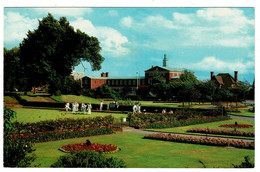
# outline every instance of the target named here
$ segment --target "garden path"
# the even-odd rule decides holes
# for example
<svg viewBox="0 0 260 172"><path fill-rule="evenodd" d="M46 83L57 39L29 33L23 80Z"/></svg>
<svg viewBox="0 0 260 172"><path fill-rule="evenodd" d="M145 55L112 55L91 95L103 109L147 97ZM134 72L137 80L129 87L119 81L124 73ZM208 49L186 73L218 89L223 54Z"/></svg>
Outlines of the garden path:
<svg viewBox="0 0 260 172"><path fill-rule="evenodd" d="M187 136L199 138L201 137L204 138L218 138L228 140L226 139L231 140L238 140L242 141L243 140L245 142L254 142L254 140L252 139L241 139L229 137L225 137L213 136L200 135L186 134L180 133L166 132L162 132L147 130L136 129L132 127L124 127L122 128L123 132L131 132L147 134L166 133L164 134L173 134L181 136Z"/></svg>

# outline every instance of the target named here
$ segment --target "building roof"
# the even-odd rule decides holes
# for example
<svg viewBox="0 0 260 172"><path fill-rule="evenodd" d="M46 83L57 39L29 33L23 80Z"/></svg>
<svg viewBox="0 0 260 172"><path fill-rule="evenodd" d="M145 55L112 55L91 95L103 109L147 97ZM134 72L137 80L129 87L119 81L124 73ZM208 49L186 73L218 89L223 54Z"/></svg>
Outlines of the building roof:
<svg viewBox="0 0 260 172"><path fill-rule="evenodd" d="M137 79L137 77L128 76L124 77L103 77L99 76L101 77L93 76L85 76L92 79L112 79L110 80L115 79L115 80L118 79ZM140 79L145 79L145 77L144 76L140 76ZM138 78L139 80L139 77Z"/></svg>
<svg viewBox="0 0 260 172"><path fill-rule="evenodd" d="M145 72L148 71L149 71L157 67L162 69L165 70L172 72L184 72L186 70L192 72L190 70L183 68L177 68L169 67L159 66L155 66L151 68L145 71Z"/></svg>
<svg viewBox="0 0 260 172"><path fill-rule="evenodd" d="M219 85L223 85L222 88L226 88L230 87L234 84L236 84L235 78L228 73L220 73L216 76L213 76L213 80L215 77L215 79Z"/></svg>

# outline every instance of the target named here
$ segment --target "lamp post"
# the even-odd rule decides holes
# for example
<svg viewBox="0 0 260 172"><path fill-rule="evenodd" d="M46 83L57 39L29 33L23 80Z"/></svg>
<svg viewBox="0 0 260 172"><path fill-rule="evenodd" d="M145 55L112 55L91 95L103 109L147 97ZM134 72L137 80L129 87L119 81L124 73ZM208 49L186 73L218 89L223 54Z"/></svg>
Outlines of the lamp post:
<svg viewBox="0 0 260 172"><path fill-rule="evenodd" d="M136 72L137 76L137 85L136 89L138 89L138 73L140 72Z"/></svg>

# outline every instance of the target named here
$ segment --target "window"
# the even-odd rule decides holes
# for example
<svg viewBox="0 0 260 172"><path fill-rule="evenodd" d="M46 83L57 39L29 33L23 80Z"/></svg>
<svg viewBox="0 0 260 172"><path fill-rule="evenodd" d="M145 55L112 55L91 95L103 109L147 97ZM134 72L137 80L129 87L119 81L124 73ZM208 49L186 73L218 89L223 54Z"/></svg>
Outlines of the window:
<svg viewBox="0 0 260 172"><path fill-rule="evenodd" d="M137 84L136 83L136 80L133 80L133 85Z"/></svg>
<svg viewBox="0 0 260 172"><path fill-rule="evenodd" d="M94 80L94 84L96 84L96 80Z"/></svg>
<svg viewBox="0 0 260 172"><path fill-rule="evenodd" d="M110 85L110 80L107 81L108 85Z"/></svg>
<svg viewBox="0 0 260 172"><path fill-rule="evenodd" d="M99 80L99 84L101 84L101 80Z"/></svg>
<svg viewBox="0 0 260 172"><path fill-rule="evenodd" d="M116 85L118 85L118 80L116 80Z"/></svg>
<svg viewBox="0 0 260 172"><path fill-rule="evenodd" d="M124 80L124 85L127 85L127 80Z"/></svg>
<svg viewBox="0 0 260 172"><path fill-rule="evenodd" d="M120 85L123 85L123 80L120 80Z"/></svg>
<svg viewBox="0 0 260 172"><path fill-rule="evenodd" d="M112 85L114 85L114 80L112 80Z"/></svg>
<svg viewBox="0 0 260 172"><path fill-rule="evenodd" d="M131 80L129 80L128 83L130 86L132 84Z"/></svg>

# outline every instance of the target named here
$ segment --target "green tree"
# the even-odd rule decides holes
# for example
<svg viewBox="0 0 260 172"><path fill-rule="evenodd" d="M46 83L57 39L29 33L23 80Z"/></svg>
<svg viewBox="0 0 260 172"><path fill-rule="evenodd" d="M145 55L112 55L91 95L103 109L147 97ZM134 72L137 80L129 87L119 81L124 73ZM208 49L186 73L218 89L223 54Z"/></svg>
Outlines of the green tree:
<svg viewBox="0 0 260 172"><path fill-rule="evenodd" d="M183 82L191 82L195 84L199 82L195 75L191 72L187 70L185 70L183 74L180 76L179 80Z"/></svg>
<svg viewBox="0 0 260 172"><path fill-rule="evenodd" d="M19 91L22 87L22 80L20 70L20 64L19 53L20 51L18 47L11 48L13 49L7 50L8 49L4 48L4 91L14 91L15 89L19 89Z"/></svg>
<svg viewBox="0 0 260 172"><path fill-rule="evenodd" d="M212 102L213 100L214 95L217 88L216 84L213 81L209 80L208 81L198 82L200 83L196 84L196 89L199 90L200 94L200 101L205 102Z"/></svg>
<svg viewBox="0 0 260 172"><path fill-rule="evenodd" d="M238 102L240 102L244 100L245 100L249 93L250 88L250 84L247 82L241 82L237 83L234 87L230 89L230 92L233 94L232 101L236 102L236 109L238 112Z"/></svg>
<svg viewBox="0 0 260 172"><path fill-rule="evenodd" d="M119 98L119 93L115 91L110 87L107 85L103 85L99 87L95 90L95 92L94 96L98 98L111 98L115 99Z"/></svg>
<svg viewBox="0 0 260 172"><path fill-rule="evenodd" d="M65 78L70 75L74 67L85 61L89 62L93 71L101 69L101 63L105 60L100 54L101 48L97 38L88 36L87 34L78 30L74 31L74 28L69 23L65 17L61 17L59 21L54 18L50 13L48 16L39 21L39 25L37 29L28 32L27 36L20 45L20 60L23 67L23 74L29 86L28 87L43 85L48 84L49 86L49 91L52 93L60 89L64 86Z"/></svg>

